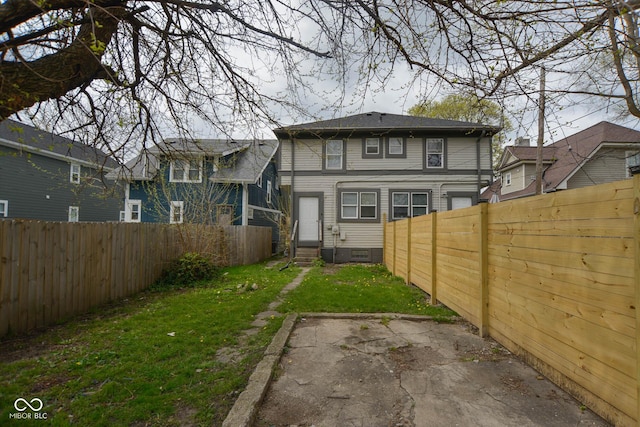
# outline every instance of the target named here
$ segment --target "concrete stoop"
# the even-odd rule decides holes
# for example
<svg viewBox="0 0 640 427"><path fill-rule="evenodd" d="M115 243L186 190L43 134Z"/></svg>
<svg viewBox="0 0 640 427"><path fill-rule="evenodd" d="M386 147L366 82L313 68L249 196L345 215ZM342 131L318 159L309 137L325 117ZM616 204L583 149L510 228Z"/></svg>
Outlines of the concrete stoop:
<svg viewBox="0 0 640 427"><path fill-rule="evenodd" d="M318 252L318 248L306 248L297 248L295 257L294 261L298 266L303 267L307 267L312 266L314 262L319 258Z"/></svg>

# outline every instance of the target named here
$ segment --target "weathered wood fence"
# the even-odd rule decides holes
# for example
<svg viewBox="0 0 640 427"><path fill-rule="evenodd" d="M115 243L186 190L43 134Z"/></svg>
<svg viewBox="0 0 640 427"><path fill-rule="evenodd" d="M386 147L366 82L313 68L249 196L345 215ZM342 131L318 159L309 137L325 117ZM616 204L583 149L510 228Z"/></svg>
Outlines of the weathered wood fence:
<svg viewBox="0 0 640 427"><path fill-rule="evenodd" d="M62 223L16 220L0 220L0 338L8 333L21 333L51 324L84 312L93 307L134 294L146 288L159 277L164 267L187 251L202 250L219 265L235 265L256 263L271 256L271 229L267 227L244 226L208 227L197 226L197 233L176 225L116 223Z"/></svg>
<svg viewBox="0 0 640 427"><path fill-rule="evenodd" d="M603 185L445 212L385 224L384 258L386 266L395 274L418 286L477 326L483 336L490 336L518 355L614 425L638 425L640 418L638 391L640 387L640 317L636 308L640 306L640 175L631 179Z"/></svg>

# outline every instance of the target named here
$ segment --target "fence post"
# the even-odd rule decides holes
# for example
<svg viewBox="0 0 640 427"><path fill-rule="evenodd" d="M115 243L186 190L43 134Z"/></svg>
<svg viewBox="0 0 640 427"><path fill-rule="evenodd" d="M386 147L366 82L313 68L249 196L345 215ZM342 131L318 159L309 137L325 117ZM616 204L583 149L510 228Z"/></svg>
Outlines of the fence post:
<svg viewBox="0 0 640 427"><path fill-rule="evenodd" d="M387 254L386 256L387 240L388 236L387 235L387 214L383 212L382 216L383 236L383 244L382 249L383 247L382 256L382 264L386 266L387 266Z"/></svg>
<svg viewBox="0 0 640 427"><path fill-rule="evenodd" d="M436 211L430 214L432 216L431 229L431 275L432 279L431 284L431 304L435 305L438 303L437 298L437 221L438 215Z"/></svg>
<svg viewBox="0 0 640 427"><path fill-rule="evenodd" d="M406 284L411 284L411 253L412 237L411 239L412 233L412 218L410 217L408 218L407 233L407 273Z"/></svg>
<svg viewBox="0 0 640 427"><path fill-rule="evenodd" d="M634 221L633 225L634 247L634 277L635 299L636 325L636 392L636 422L640 422L640 332L640 243L640 174L633 175L633 207Z"/></svg>
<svg viewBox="0 0 640 427"><path fill-rule="evenodd" d="M396 276L396 254L397 240L396 225L397 221L393 221L392 223L393 235L393 263L392 274Z"/></svg>
<svg viewBox="0 0 640 427"><path fill-rule="evenodd" d="M480 206L479 218L480 222L479 239L479 268L480 276L481 298L481 307L479 333L481 337L487 337L489 334L489 306L488 283L488 210L489 206L488 203L481 203Z"/></svg>

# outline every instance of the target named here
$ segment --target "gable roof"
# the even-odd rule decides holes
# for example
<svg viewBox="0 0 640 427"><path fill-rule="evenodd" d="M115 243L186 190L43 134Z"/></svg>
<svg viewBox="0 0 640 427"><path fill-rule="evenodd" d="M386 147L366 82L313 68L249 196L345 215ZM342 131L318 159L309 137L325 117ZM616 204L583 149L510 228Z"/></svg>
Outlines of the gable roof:
<svg viewBox="0 0 640 427"><path fill-rule="evenodd" d="M503 152L497 170L499 171L511 168L518 164L536 162L537 152L537 147L533 146L506 146ZM551 163L555 157L556 148L552 146L543 147L543 163Z"/></svg>
<svg viewBox="0 0 640 427"><path fill-rule="evenodd" d="M108 174L108 178L129 181L136 181L153 180L158 172L161 157L176 158L198 155L210 157L217 156L224 157L236 153L233 163L215 172L209 179L213 182L242 183L255 183L277 151L278 145L278 140L236 140L210 139L194 140L175 139L164 141L129 161L122 167Z"/></svg>
<svg viewBox="0 0 640 427"><path fill-rule="evenodd" d="M244 183L251 184L255 183L262 174L275 154L278 148L278 140L261 140L257 141L253 141L237 154L234 164L227 167L222 167L209 178L211 182L223 182Z"/></svg>
<svg viewBox="0 0 640 427"><path fill-rule="evenodd" d="M178 138L174 139L167 139L149 148L149 152L158 155L165 155L169 157L176 157L197 155L218 156L225 156L245 148L255 142L260 143L260 140L244 140L222 139L183 139Z"/></svg>
<svg viewBox="0 0 640 427"><path fill-rule="evenodd" d="M567 180L572 176L604 146L614 146L622 147L634 143L640 143L640 132L629 128L608 122L604 121L551 144L543 148L543 163L552 162L543 172L544 191L548 192L560 189L565 185ZM505 171L521 163L536 162L536 147L528 147L510 146L505 148L501 161L508 159L505 153L516 158L516 160L501 164L497 171ZM532 181L525 189L500 196L503 200L535 194L535 181ZM494 185L483 193L483 197L489 197L498 190Z"/></svg>
<svg viewBox="0 0 640 427"><path fill-rule="evenodd" d="M10 119L0 122L0 144L7 147L61 160L78 163L92 167L101 167L107 170L112 170L120 165L115 159L95 147L71 140L71 139L40 130L32 126Z"/></svg>
<svg viewBox="0 0 640 427"><path fill-rule="evenodd" d="M432 118L376 112L370 112L339 118L277 128L273 132L280 138L287 138L293 135L297 137L306 136L316 136L330 134L350 134L358 132L386 133L390 131L421 133L429 132L477 135L484 134L490 136L500 131L499 127L466 122Z"/></svg>
<svg viewBox="0 0 640 427"><path fill-rule="evenodd" d="M549 191L557 189L569 178L604 145L616 145L623 146L632 143L640 143L640 132L626 127L603 121L591 127L552 144L555 149L555 162L546 169L543 176L545 188Z"/></svg>

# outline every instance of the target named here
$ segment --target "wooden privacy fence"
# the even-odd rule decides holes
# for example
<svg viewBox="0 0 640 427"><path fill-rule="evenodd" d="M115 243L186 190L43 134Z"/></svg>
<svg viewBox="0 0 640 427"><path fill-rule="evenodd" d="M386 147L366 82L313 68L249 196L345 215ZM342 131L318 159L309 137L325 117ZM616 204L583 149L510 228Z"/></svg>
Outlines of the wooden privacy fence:
<svg viewBox="0 0 640 427"><path fill-rule="evenodd" d="M51 324L84 312L93 307L134 294L146 288L159 277L164 267L187 251L203 249L201 244L190 239L213 240L206 247L216 263L223 265L251 264L267 258L271 255L271 231L270 227L240 226L198 228L199 233L185 233L185 227L159 224L105 223L62 223L16 220L0 220L0 338L8 333L21 333Z"/></svg>
<svg viewBox="0 0 640 427"><path fill-rule="evenodd" d="M640 175L632 179L580 189L432 214L384 224L384 260L388 270L427 291L432 298L450 307L478 327L482 336L490 336L518 355L606 419L617 425L637 425L640 421L639 389L640 343L638 308L640 304Z"/></svg>

